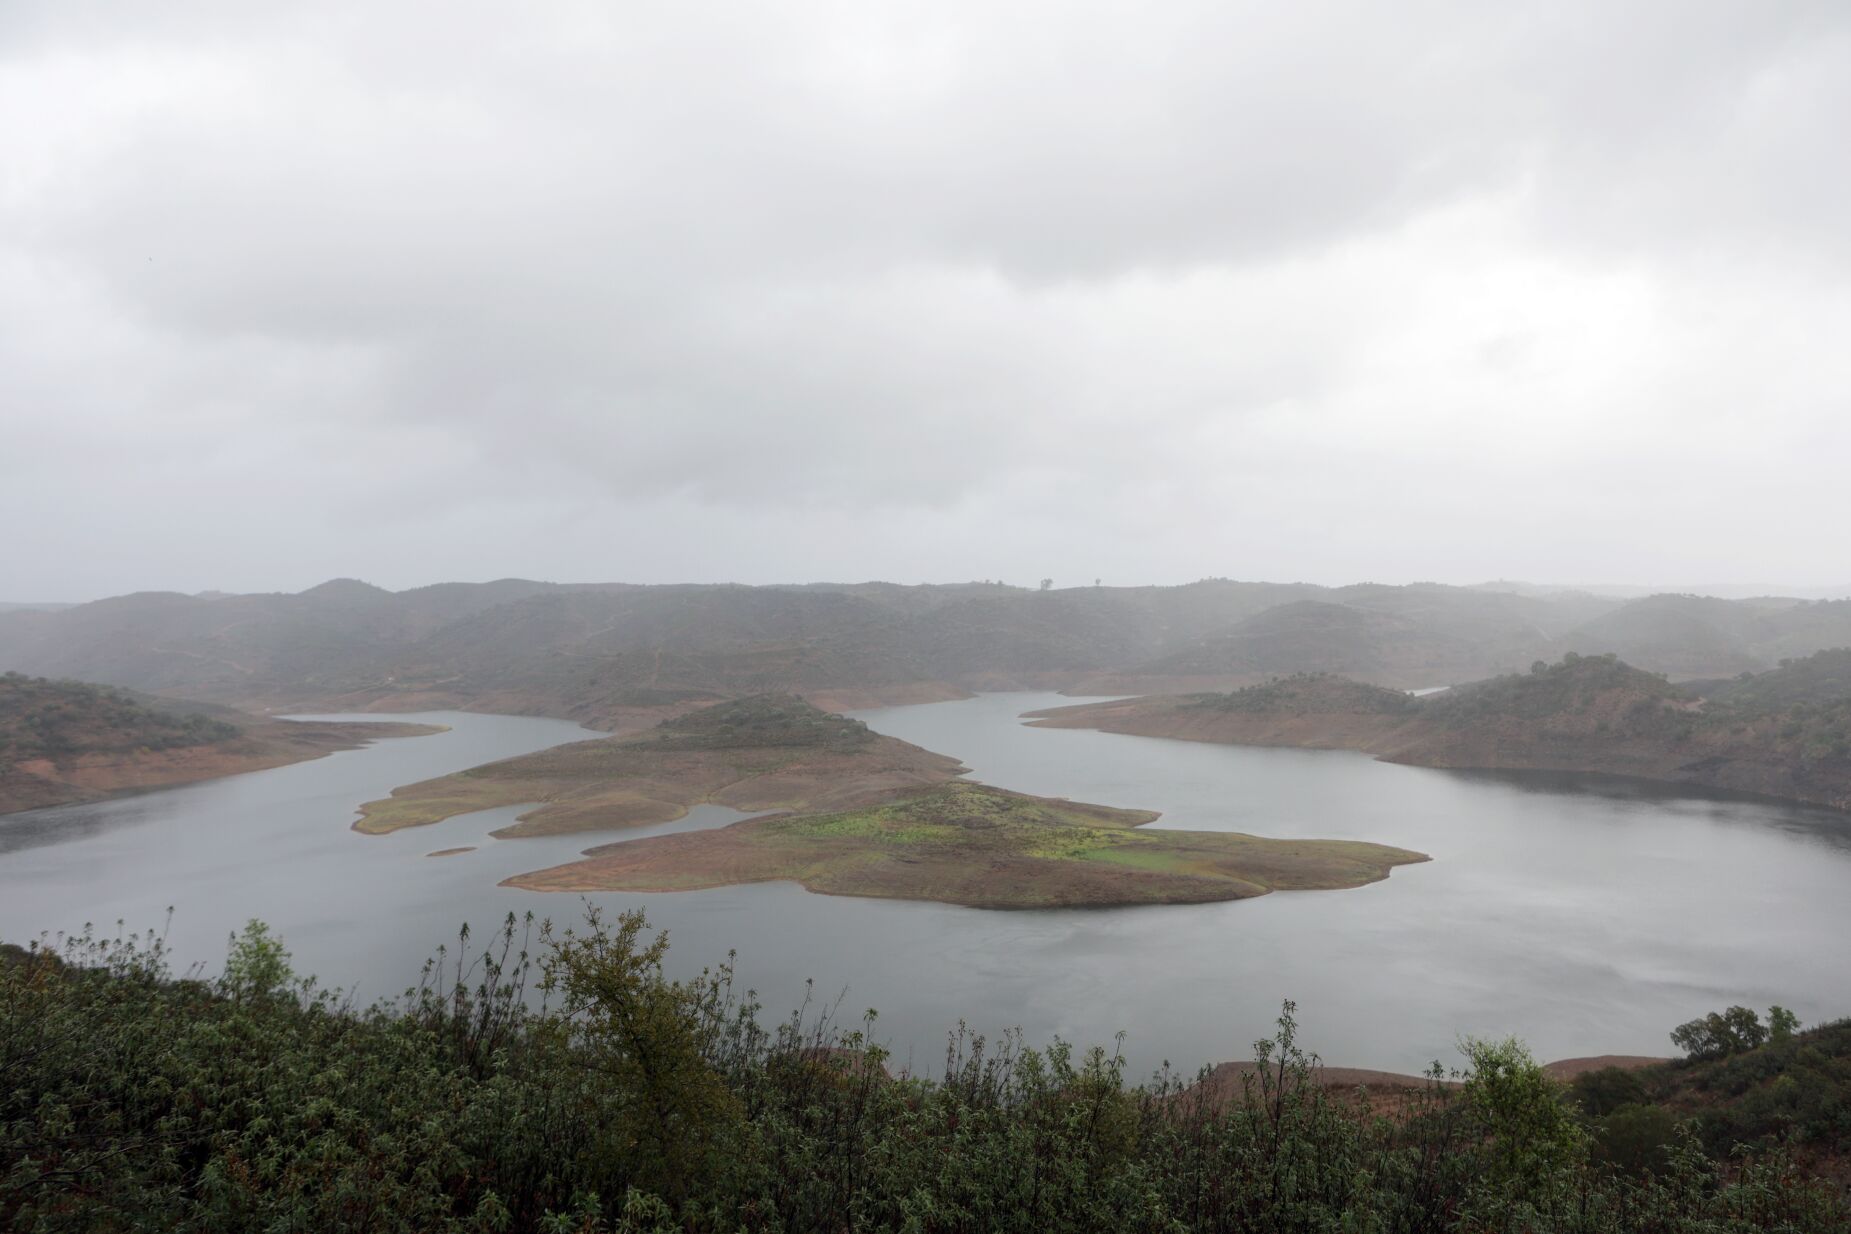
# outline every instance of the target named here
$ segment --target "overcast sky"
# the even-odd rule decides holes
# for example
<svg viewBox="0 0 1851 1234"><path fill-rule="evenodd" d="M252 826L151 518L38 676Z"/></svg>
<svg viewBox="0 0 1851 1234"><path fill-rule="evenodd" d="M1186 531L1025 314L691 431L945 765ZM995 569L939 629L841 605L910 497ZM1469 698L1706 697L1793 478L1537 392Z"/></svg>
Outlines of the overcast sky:
<svg viewBox="0 0 1851 1234"><path fill-rule="evenodd" d="M838 579L1178 582L1209 575L1312 580L1847 581L1851 564L1851 6L1839 1L1457 3L702 3L4 0L0 24L0 600L84 599L134 589L294 590L342 574L397 588L448 579L787 581Z"/></svg>

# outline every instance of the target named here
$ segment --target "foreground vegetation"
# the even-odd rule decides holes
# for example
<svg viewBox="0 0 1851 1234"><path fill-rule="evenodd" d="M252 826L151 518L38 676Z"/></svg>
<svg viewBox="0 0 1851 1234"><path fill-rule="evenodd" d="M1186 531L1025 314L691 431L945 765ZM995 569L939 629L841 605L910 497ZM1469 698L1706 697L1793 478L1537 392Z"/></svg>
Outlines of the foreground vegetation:
<svg viewBox="0 0 1851 1234"><path fill-rule="evenodd" d="M939 1076L891 1079L868 1021L843 1033L826 1013L799 1012L767 1028L751 996L735 997L727 967L682 984L663 976L665 945L636 914L609 923L594 916L575 930L508 926L487 951L440 955L403 999L361 1011L291 975L283 947L255 922L233 945L221 978L175 977L156 938L76 939L56 950L0 950L0 1228L14 1230L580 1231L1189 1231L1829 1231L1851 1222L1843 1190L1811 1167L1850 1146L1847 1027L1796 1034L1676 1072L1754 1094L1803 1074L1810 1114L1795 1121L1776 1098L1756 1107L1721 1095L1686 1119L1601 1072L1566 1093L1514 1041L1465 1043L1469 1066L1451 1086L1435 1080L1386 1112L1319 1085L1316 1060L1303 1052L1289 1003L1243 1091L1226 1100L1167 1071L1130 1088L1115 1054L952 1034Z"/></svg>

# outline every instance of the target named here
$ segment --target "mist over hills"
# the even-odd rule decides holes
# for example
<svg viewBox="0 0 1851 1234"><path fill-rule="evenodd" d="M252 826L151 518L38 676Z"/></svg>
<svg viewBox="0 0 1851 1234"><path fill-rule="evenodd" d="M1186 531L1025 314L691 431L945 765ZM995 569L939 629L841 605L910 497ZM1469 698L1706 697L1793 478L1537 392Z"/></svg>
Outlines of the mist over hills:
<svg viewBox="0 0 1851 1234"><path fill-rule="evenodd" d="M557 584L518 579L441 584L397 592L339 578L295 594L204 595L137 593L61 609L0 611L0 668L99 682L202 700L275 708L455 706L546 713L609 722L634 709L783 689L843 705L915 701L983 689L1050 688L1079 693L1173 692L1229 687L1299 671L1335 672L1398 689L1445 685L1520 669L1568 651L1619 654L1630 663L1680 679L1727 678L1825 648L1851 645L1851 602L1658 595L1627 601L1574 592L1531 594L1433 584L1325 586L1211 579L1174 587L1026 589L991 583L907 586L880 582L781 586Z"/></svg>

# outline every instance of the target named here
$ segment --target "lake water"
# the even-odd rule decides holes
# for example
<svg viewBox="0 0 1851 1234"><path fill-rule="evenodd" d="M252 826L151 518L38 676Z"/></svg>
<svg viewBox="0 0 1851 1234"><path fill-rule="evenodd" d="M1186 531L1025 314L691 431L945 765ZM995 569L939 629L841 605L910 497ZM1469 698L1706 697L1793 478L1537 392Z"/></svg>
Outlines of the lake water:
<svg viewBox="0 0 1851 1234"><path fill-rule="evenodd" d="M1361 890L1285 893L1218 905L1008 913L813 895L786 883L682 894L594 896L611 910L640 904L672 934L674 968L687 973L738 949L738 974L778 1014L802 1000L805 978L853 1019L870 1006L899 1059L929 1068L960 1018L981 1032L1019 1026L1032 1041L1108 1042L1120 1029L1137 1069L1247 1057L1286 997L1297 1000L1305 1042L1333 1063L1414 1071L1435 1058L1454 1064L1458 1037L1521 1035L1543 1059L1592 1053L1667 1053L1673 1024L1731 1003L1785 1003L1809 1022L1851 1013L1851 816L1752 801L1699 798L1648 786L1570 777L1466 775L1382 764L1352 753L1233 748L1021 725L1022 711L1069 702L1053 695L1019 694L861 713L873 727L964 760L978 779L1024 791L1165 812L1157 826L1380 841L1424 851L1435 858ZM121 800L0 818L0 937L13 941L90 922L157 928L174 905L170 938L181 958L217 964L228 932L255 916L282 932L299 968L372 999L414 983L421 961L467 919L481 936L509 911L576 916L579 900L495 887L507 875L558 863L610 835L495 841L486 835L520 811L499 809L376 838L350 831L355 806L401 784L587 735L573 724L541 719L442 713L404 718L454 726L441 736L386 741L309 763ZM717 825L743 816L706 806L662 830ZM426 852L472 843L478 851L436 859Z"/></svg>

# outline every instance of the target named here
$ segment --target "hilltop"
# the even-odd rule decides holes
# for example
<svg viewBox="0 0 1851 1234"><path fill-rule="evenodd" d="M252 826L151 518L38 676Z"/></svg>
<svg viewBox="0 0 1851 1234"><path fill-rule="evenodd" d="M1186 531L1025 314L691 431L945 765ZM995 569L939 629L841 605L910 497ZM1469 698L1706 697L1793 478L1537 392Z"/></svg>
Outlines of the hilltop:
<svg viewBox="0 0 1851 1234"><path fill-rule="evenodd" d="M560 584L514 579L393 591L345 578L289 595L141 593L53 610L0 611L0 668L121 685L142 691L257 710L404 710L446 708L558 716L609 730L637 727L704 704L765 692L795 693L833 710L932 701L984 690L1049 689L1081 694L1218 692L1300 672L1329 672L1392 688L1439 687L1522 670L1535 660L1609 653L1674 679L1729 677L1851 642L1851 602L1656 596L1627 601L1574 592L1522 594L1434 584L1325 586L1212 579L1177 587L1020 588L991 583L906 586L878 583L777 586Z"/></svg>
<svg viewBox="0 0 1851 1234"><path fill-rule="evenodd" d="M357 746L375 738L436 731L422 726L383 723L311 724L248 717L225 708L197 706L74 681L56 681L9 673L0 676L0 813L96 799L121 792L172 785L286 764Z"/></svg>
<svg viewBox="0 0 1851 1234"><path fill-rule="evenodd" d="M1216 742L1358 749L1389 761L1457 769L1544 770L1613 774L1786 798L1841 809L1851 808L1851 691L1841 691L1851 653L1826 652L1758 676L1750 674L1704 696L1612 657L1569 654L1556 664L1536 663L1528 673L1503 675L1418 699L1339 678L1302 676L1232 693L1143 698L1036 712L1032 723Z"/></svg>

